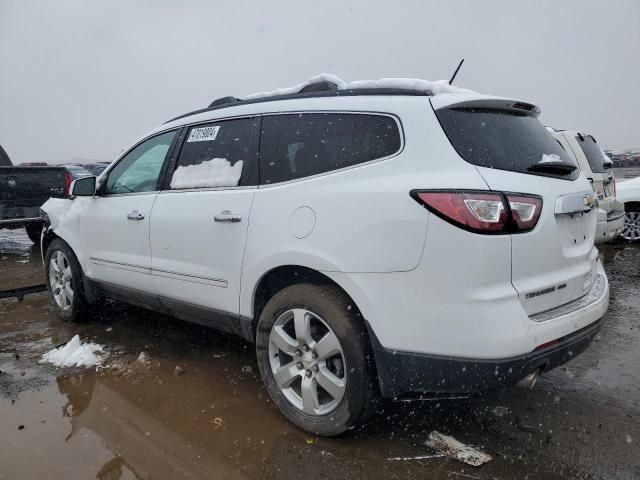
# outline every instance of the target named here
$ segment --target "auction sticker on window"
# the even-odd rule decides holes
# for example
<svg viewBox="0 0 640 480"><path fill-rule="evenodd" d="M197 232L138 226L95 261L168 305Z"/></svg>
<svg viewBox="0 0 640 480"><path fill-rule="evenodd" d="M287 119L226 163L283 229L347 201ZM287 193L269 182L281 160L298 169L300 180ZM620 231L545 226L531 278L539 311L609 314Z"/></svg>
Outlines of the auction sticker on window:
<svg viewBox="0 0 640 480"><path fill-rule="evenodd" d="M191 130L187 141L188 142L214 141L216 137L221 126L208 126L210 127L195 128Z"/></svg>

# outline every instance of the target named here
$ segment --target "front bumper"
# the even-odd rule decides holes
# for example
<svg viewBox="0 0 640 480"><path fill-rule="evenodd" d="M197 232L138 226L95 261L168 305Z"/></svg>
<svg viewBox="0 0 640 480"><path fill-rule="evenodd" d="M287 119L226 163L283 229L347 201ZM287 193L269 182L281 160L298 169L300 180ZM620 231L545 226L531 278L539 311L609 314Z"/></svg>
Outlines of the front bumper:
<svg viewBox="0 0 640 480"><path fill-rule="evenodd" d="M374 333L369 329L377 365L377 370L382 396L386 398L393 398L408 393L422 392L437 393L473 393L513 385L537 370L545 372L565 363L584 351L590 344L603 324L601 319L558 340L553 344L526 354L506 359L488 360L438 356L425 354L391 351L382 347Z"/></svg>

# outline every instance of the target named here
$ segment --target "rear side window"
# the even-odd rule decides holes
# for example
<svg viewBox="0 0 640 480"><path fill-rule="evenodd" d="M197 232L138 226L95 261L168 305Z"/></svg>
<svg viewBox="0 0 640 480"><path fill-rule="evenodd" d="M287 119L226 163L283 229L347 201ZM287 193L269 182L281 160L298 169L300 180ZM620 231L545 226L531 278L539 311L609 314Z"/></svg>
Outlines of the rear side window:
<svg viewBox="0 0 640 480"><path fill-rule="evenodd" d="M265 116L262 121L261 150L261 184L268 184L306 177L390 156L398 152L401 146L401 138L398 124L394 118L382 115L330 113L311 113L307 114L289 114Z"/></svg>
<svg viewBox="0 0 640 480"><path fill-rule="evenodd" d="M243 118L193 126L187 133L169 186L174 189L250 186L258 184L258 166L254 147L256 142L259 120L254 118Z"/></svg>
<svg viewBox="0 0 640 480"><path fill-rule="evenodd" d="M436 114L445 132L456 151L463 159L478 166L522 173L532 173L529 169L532 165L548 162L561 162L576 165L560 145L536 118L525 114L492 109L465 109L447 109L437 110ZM562 178L575 178L580 173L576 170L570 175L562 175Z"/></svg>
<svg viewBox="0 0 640 480"><path fill-rule="evenodd" d="M576 139L586 157L591 169L595 173L605 173L604 162L604 158L601 150L593 138L587 135L582 137L581 140L579 136Z"/></svg>

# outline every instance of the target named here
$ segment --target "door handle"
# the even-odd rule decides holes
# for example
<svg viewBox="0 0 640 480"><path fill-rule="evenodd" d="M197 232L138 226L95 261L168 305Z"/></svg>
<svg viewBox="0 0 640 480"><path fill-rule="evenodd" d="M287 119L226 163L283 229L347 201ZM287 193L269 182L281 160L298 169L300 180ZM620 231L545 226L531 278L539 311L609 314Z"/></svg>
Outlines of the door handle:
<svg viewBox="0 0 640 480"><path fill-rule="evenodd" d="M138 210L134 210L127 214L127 219L132 220L143 220L145 217L144 213L138 211Z"/></svg>
<svg viewBox="0 0 640 480"><path fill-rule="evenodd" d="M225 222L236 223L241 221L242 220L242 216L238 214L232 214L229 210L225 210L214 216L215 223L216 222Z"/></svg>

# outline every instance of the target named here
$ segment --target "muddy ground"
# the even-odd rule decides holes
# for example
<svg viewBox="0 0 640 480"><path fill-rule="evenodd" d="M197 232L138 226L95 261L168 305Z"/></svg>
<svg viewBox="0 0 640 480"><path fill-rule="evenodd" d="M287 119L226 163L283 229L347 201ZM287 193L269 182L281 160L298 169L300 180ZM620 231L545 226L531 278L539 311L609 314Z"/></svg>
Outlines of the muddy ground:
<svg viewBox="0 0 640 480"><path fill-rule="evenodd" d="M337 439L316 438L291 427L270 402L258 374L253 346L230 336L122 305L113 305L92 324L75 325L62 322L51 313L46 293L30 295L23 300L0 300L0 479L137 479L226 478L389 479L400 478L441 479L638 479L640 470L640 245L619 244L600 249L612 287L611 306L598 339L584 354L562 367L543 375L533 390L516 387L475 398L387 403L385 412L362 428ZM0 290L42 283L40 253L21 232L0 231ZM110 354L105 369L60 369L37 363L43 353L76 335L105 345ZM433 429L452 435L491 454L494 460L477 469L436 455L422 444ZM135 360L145 351L146 361Z"/></svg>

